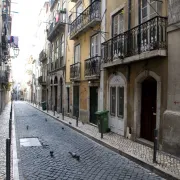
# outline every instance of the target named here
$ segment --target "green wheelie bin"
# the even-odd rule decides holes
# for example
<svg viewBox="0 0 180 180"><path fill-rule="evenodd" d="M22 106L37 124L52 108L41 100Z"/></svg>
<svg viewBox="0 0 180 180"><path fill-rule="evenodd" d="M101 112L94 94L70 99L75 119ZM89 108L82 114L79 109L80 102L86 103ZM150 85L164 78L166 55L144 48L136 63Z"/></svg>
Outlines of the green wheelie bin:
<svg viewBox="0 0 180 180"><path fill-rule="evenodd" d="M95 113L97 116L97 120L99 132L101 133L101 127L102 129L103 134L104 133L108 131L108 115L109 111L105 110L106 111L98 111Z"/></svg>

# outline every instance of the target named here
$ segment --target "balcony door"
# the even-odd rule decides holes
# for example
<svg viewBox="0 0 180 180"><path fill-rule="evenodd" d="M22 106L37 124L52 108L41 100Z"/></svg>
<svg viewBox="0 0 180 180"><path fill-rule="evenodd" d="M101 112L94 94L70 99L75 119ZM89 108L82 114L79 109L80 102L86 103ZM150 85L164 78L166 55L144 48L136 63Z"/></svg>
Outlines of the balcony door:
<svg viewBox="0 0 180 180"><path fill-rule="evenodd" d="M161 14L161 2L158 2L154 0L142 0L141 7L141 23L144 23L141 27L141 52L147 51L148 50L152 50L154 49L154 45L157 40L157 27L156 23L158 22L153 22L152 20L151 24L149 21L149 24L147 21L152 18ZM146 21L147 23L145 23ZM159 34L158 35L159 37Z"/></svg>
<svg viewBox="0 0 180 180"><path fill-rule="evenodd" d="M100 53L100 39L99 34L97 34L91 37L91 57L94 57L99 55Z"/></svg>
<svg viewBox="0 0 180 180"><path fill-rule="evenodd" d="M80 44L78 45L76 45L74 49L74 63L76 63L80 62Z"/></svg>
<svg viewBox="0 0 180 180"><path fill-rule="evenodd" d="M113 57L123 56L124 54L124 36L119 35L122 34L124 31L124 22L123 9L121 10L117 13L112 16L112 37L116 37L113 40L113 47L112 52Z"/></svg>

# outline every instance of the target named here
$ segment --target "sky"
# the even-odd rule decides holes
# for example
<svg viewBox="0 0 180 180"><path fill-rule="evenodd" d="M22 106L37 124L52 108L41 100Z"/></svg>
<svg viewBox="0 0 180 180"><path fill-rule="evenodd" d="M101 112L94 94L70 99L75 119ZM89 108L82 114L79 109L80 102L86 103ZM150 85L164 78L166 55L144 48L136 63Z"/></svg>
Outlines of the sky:
<svg viewBox="0 0 180 180"><path fill-rule="evenodd" d="M11 35L14 36L18 36L19 38L19 48L20 50L19 55L17 58L12 60L13 79L19 82L23 80L24 75L24 65L29 56L32 54L33 48L36 42L35 37L36 30L37 24L37 18L41 8L42 8L45 1L46 0L30 0L32 1L24 0L12 0L11 6L12 24L12 30ZM16 12L18 13L13 13Z"/></svg>

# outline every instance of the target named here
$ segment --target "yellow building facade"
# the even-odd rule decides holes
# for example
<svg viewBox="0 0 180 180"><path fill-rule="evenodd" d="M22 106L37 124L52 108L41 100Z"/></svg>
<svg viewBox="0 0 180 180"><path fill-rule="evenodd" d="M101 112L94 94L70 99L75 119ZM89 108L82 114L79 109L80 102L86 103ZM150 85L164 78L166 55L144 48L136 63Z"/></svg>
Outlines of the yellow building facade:
<svg viewBox="0 0 180 180"><path fill-rule="evenodd" d="M75 117L79 117L81 121L85 122L89 122L97 124L96 119L95 113L98 109L99 78L100 76L100 34L97 33L100 31L101 17L101 1L87 1L78 1L74 3L73 2L69 3L69 18L70 24L69 31L69 35L67 39L68 44L66 54L67 52L67 60L66 69L67 67L66 83L68 94L67 98L69 102L68 113L71 116Z"/></svg>

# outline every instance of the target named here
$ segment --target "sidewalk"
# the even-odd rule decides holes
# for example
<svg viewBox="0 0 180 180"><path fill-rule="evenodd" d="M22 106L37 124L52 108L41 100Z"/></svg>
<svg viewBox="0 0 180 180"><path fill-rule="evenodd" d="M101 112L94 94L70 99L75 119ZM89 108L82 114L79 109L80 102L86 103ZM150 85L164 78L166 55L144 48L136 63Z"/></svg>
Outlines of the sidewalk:
<svg viewBox="0 0 180 180"><path fill-rule="evenodd" d="M42 111L42 108L38 106L32 104L31 105L52 117L56 119L77 131L92 139L101 144L134 161L140 164L146 168L168 179L178 179L180 180L180 158L171 155L164 152L160 151L157 152L157 162L159 163L153 163L153 149L146 146L133 141L132 141L112 132L104 134L103 139L101 139L101 135L98 131L98 128L89 124L83 124L79 121L78 127L76 127L76 120L65 116L63 121L62 118L62 114L55 113L55 117L53 111Z"/></svg>
<svg viewBox="0 0 180 180"><path fill-rule="evenodd" d="M11 103L8 103L0 116L0 180L4 180L6 175L6 140L9 136L9 125L10 111L10 107Z"/></svg>

